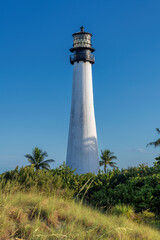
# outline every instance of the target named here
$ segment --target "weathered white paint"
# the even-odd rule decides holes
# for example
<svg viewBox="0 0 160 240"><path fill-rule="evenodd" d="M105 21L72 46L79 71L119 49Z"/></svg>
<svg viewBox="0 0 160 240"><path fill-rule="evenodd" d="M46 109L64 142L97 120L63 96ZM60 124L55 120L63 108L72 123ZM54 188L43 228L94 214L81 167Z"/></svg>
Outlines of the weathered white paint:
<svg viewBox="0 0 160 240"><path fill-rule="evenodd" d="M80 61L79 63L75 62L73 66L73 75L72 96L72 100L70 120L70 124L68 141L67 156L66 164L73 169L76 169L76 173L81 174L91 172L97 174L99 169L98 149L97 142L97 138L95 118L94 110L93 97L92 74L92 65L88 62L84 62Z"/></svg>

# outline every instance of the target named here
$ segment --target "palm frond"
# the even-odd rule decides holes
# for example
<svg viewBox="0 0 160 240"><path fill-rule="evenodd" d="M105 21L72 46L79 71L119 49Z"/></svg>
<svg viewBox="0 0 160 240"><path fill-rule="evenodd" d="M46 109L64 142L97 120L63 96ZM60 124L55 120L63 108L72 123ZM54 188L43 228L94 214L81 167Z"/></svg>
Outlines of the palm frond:
<svg viewBox="0 0 160 240"><path fill-rule="evenodd" d="M39 168L46 169L46 168L50 169L50 165L47 163L41 162L43 163L39 164Z"/></svg>
<svg viewBox="0 0 160 240"><path fill-rule="evenodd" d="M48 170L51 168L49 167L45 167L44 165L43 169Z"/></svg>
<svg viewBox="0 0 160 240"><path fill-rule="evenodd" d="M108 149L108 155L111 156L115 153L114 152L110 152Z"/></svg>
<svg viewBox="0 0 160 240"><path fill-rule="evenodd" d="M155 146L156 147L160 145L160 139L156 140L155 142L151 142L147 144L147 147L151 145Z"/></svg>
<svg viewBox="0 0 160 240"><path fill-rule="evenodd" d="M53 159L49 159L42 162L45 163L55 162L55 160Z"/></svg>
<svg viewBox="0 0 160 240"><path fill-rule="evenodd" d="M41 155L40 154L37 160L40 164L41 163L44 161L44 157Z"/></svg>
<svg viewBox="0 0 160 240"><path fill-rule="evenodd" d="M103 161L99 161L99 165L102 166L106 163Z"/></svg>
<svg viewBox="0 0 160 240"><path fill-rule="evenodd" d="M147 147L152 145L156 147L159 146L160 146L160 138L158 139L154 142L151 142L147 144ZM158 128L156 128L156 130L158 133L159 135L160 133L160 129Z"/></svg>
<svg viewBox="0 0 160 240"><path fill-rule="evenodd" d="M36 146L33 150L32 155L33 153L33 158L37 161L35 162L39 162L39 159L41 155L42 151L42 150L37 147Z"/></svg>
<svg viewBox="0 0 160 240"><path fill-rule="evenodd" d="M41 153L41 156L46 157L48 157L48 155L46 151L45 151Z"/></svg>
<svg viewBox="0 0 160 240"><path fill-rule="evenodd" d="M112 160L113 159L117 159L117 157L115 156L111 156L110 159Z"/></svg>
<svg viewBox="0 0 160 240"><path fill-rule="evenodd" d="M159 160L160 160L160 155L154 159Z"/></svg>
<svg viewBox="0 0 160 240"><path fill-rule="evenodd" d="M109 164L110 166L113 165L111 166L118 164L115 162L111 162L110 160Z"/></svg>
<svg viewBox="0 0 160 240"><path fill-rule="evenodd" d="M35 160L33 159L28 158L28 162L30 162L32 164L36 164Z"/></svg>
<svg viewBox="0 0 160 240"><path fill-rule="evenodd" d="M28 162L32 163L30 164L35 164L36 163L34 158L29 154L26 154L25 157L28 158Z"/></svg>
<svg viewBox="0 0 160 240"><path fill-rule="evenodd" d="M23 156L26 156L24 157L31 159L33 162L34 160L35 159L31 156L33 155L27 154Z"/></svg>
<svg viewBox="0 0 160 240"><path fill-rule="evenodd" d="M160 135L160 129L158 128L156 128L156 130Z"/></svg>

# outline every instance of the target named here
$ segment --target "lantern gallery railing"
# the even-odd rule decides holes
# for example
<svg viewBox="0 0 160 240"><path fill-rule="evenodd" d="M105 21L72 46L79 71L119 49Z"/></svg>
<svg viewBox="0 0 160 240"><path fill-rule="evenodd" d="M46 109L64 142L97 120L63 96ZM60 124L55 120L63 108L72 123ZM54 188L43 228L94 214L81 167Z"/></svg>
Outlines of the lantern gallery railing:
<svg viewBox="0 0 160 240"><path fill-rule="evenodd" d="M70 55L70 61L72 65L76 60L76 62L83 61L85 62L88 61L93 64L94 64L95 60L95 58L93 54L77 53L79 54L76 54Z"/></svg>

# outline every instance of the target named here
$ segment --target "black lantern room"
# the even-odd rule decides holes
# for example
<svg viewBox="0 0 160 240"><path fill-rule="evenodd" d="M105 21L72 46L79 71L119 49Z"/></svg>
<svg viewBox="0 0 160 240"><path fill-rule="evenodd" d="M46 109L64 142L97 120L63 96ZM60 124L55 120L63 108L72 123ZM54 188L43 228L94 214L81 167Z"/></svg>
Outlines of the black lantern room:
<svg viewBox="0 0 160 240"><path fill-rule="evenodd" d="M84 61L85 62L87 61L93 64L95 60L95 58L93 54L90 54L96 50L93 48L92 47L91 40L92 34L84 31L84 27L83 26L79 29L81 29L81 31L73 34L73 48L72 48L69 50L73 53L70 57L70 60L71 64L74 64L74 62Z"/></svg>

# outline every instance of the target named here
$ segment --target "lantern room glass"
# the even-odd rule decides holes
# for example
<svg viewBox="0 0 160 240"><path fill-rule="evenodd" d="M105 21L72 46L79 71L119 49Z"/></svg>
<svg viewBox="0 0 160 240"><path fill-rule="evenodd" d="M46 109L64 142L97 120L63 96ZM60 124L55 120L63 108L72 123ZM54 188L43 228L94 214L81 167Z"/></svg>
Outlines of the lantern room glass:
<svg viewBox="0 0 160 240"><path fill-rule="evenodd" d="M73 47L89 47L90 49L91 45L91 35L89 34L76 34L74 37L73 43Z"/></svg>

